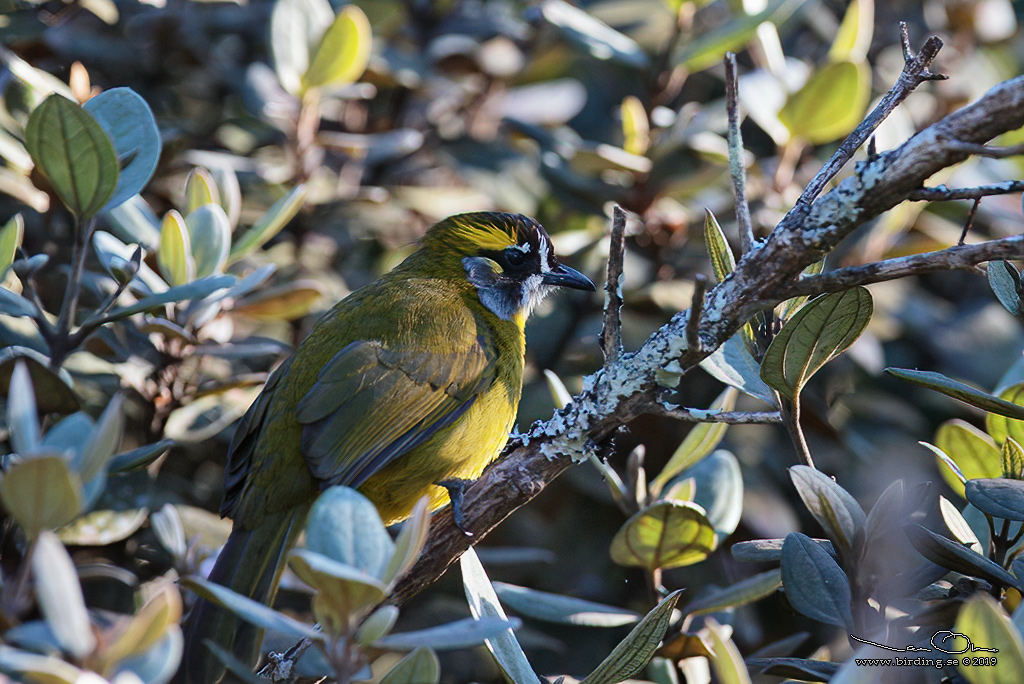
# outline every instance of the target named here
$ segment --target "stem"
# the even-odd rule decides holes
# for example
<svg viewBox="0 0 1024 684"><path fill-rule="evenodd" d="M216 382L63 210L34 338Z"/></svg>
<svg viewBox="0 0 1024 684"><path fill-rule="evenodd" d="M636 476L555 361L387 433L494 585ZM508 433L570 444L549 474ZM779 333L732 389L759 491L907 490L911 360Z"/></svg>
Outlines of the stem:
<svg viewBox="0 0 1024 684"><path fill-rule="evenodd" d="M797 393L792 400L779 397L782 417L796 449L799 457L803 464L816 469L800 424L800 397Z"/></svg>
<svg viewBox="0 0 1024 684"><path fill-rule="evenodd" d="M76 317L82 277L89 243L95 227L95 218L91 218L82 226L77 226L76 239L72 256L72 269L69 275L66 287L64 300L62 304L51 349L50 368L55 371L59 369L68 355L74 348L71 336L71 328Z"/></svg>

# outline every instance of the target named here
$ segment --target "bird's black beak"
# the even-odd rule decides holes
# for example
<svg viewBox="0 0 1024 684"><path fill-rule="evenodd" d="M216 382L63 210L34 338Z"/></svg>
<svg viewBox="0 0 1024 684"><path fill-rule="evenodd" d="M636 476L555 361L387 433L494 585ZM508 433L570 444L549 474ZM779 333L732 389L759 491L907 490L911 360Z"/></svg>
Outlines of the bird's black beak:
<svg viewBox="0 0 1024 684"><path fill-rule="evenodd" d="M543 274L542 283L553 286L568 287L575 289L591 291L597 290L595 284L586 276L580 272L572 268L562 264L558 264L554 268Z"/></svg>

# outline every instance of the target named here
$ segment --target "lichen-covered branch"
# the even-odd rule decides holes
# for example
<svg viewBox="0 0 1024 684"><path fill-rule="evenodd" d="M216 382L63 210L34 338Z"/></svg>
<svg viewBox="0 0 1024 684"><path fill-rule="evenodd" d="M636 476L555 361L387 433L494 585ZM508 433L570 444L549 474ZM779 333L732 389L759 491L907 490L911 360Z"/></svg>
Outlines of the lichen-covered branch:
<svg viewBox="0 0 1024 684"><path fill-rule="evenodd" d="M1024 259L1024 236L1019 235L972 245L956 245L943 250L918 254L834 270L824 274L802 278L778 289L775 293L779 301L802 295L814 295L845 290L852 287L941 271L969 268L992 260Z"/></svg>
<svg viewBox="0 0 1024 684"><path fill-rule="evenodd" d="M938 171L963 161L969 155L948 141L983 144L1000 134L1024 126L1024 76L1002 83L976 101L923 130L901 146L857 165L855 172L829 192L813 200L802 211L790 212L757 248L744 254L733 273L707 294L696 327L702 343L701 350L686 349L687 310L679 314L652 335L638 351L622 354L617 361L585 379L583 390L572 403L510 444L503 459L488 469L480 480L466 492L463 511L473 538L467 538L453 524L448 510L435 515L431 536L421 558L396 591L395 600L403 602L437 578L471 543L475 543L509 514L530 500L578 458L582 459L608 435L640 414L657 410L660 392L656 379L667 367L681 373L690 369L737 331L755 312L793 294L795 287L828 280L796 280L804 268L822 257L859 226L905 200ZM1020 237L942 251L946 264L977 263L979 253L1019 255ZM921 265L912 261L900 263L882 262L884 271L908 274Z"/></svg>

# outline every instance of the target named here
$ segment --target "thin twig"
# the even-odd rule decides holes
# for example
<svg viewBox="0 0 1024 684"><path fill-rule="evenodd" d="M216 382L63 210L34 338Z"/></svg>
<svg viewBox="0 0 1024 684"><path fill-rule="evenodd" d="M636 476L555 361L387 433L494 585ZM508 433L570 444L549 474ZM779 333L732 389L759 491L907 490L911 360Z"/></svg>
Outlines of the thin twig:
<svg viewBox="0 0 1024 684"><path fill-rule="evenodd" d="M973 155L994 158L1004 158L1014 156L1024 155L1024 143L1015 145L1002 147L959 141L951 141L947 144L953 149Z"/></svg>
<svg viewBox="0 0 1024 684"><path fill-rule="evenodd" d="M625 211L616 203L613 207L613 215L610 232L610 243L606 285L606 299L603 328L601 335L602 345L606 364L612 364L617 360L622 351L621 322L621 308L623 304L622 287L621 283L623 271L626 217Z"/></svg>
<svg viewBox="0 0 1024 684"><path fill-rule="evenodd" d="M725 57L726 87L726 98L728 118L728 141L730 174L734 192L736 216L741 246L744 254L752 250L755 242L749 206L746 194L746 180L743 143L740 125L737 66L735 53L728 52Z"/></svg>
<svg viewBox="0 0 1024 684"><path fill-rule="evenodd" d="M948 188L943 185L935 187L923 187L910 193L906 199L914 201L938 201L961 200L967 199L974 200L987 196L1010 194L1024 191L1024 180L1017 180L966 188Z"/></svg>
<svg viewBox="0 0 1024 684"><path fill-rule="evenodd" d="M694 289L686 329L687 353L701 353L703 346L699 334L699 327L708 280L704 274L699 273L694 276Z"/></svg>
<svg viewBox="0 0 1024 684"><path fill-rule="evenodd" d="M804 213L813 201L853 156L857 150L900 103L925 81L946 79L944 75L931 73L929 67L943 45L942 40L936 36L932 36L927 40L919 53L915 56L910 48L905 22L901 22L901 32L905 61L904 67L897 81L872 111L843 142L830 159L808 184L790 213Z"/></svg>
<svg viewBox="0 0 1024 684"><path fill-rule="evenodd" d="M963 246L970 231L973 226L974 219L982 198L979 197L975 199L970 210L957 243L958 246Z"/></svg>
<svg viewBox="0 0 1024 684"><path fill-rule="evenodd" d="M783 421L780 411L720 411L666 406L662 404L655 404L651 410L652 414L663 416L686 422L722 423L727 424L777 424Z"/></svg>
<svg viewBox="0 0 1024 684"><path fill-rule="evenodd" d="M1024 234L970 245L958 245L942 250L918 254L838 269L818 275L805 277L784 285L773 292L773 300L777 297L779 301L797 296L806 295L810 296L849 289L854 286L887 281L899 278L955 269L969 268L988 261L1013 259L1024 259Z"/></svg>

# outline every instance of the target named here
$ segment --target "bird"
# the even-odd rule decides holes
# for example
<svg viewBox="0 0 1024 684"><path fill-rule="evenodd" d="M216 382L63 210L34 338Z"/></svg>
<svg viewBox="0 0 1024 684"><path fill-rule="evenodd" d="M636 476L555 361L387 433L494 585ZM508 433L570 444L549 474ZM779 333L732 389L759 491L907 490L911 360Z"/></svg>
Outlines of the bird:
<svg viewBox="0 0 1024 684"><path fill-rule="evenodd" d="M453 215L428 228L415 251L394 269L339 301L319 320L289 358L270 374L262 391L238 423L228 450L221 515L233 519L232 531L209 576L210 580L265 604L272 603L287 554L295 544L318 492L337 484L355 488L374 504L388 526L408 518L418 499L427 495L431 512L452 503L456 521L463 524L459 505L464 485L478 478L504 447L516 418L525 364L525 321L544 296L559 287L593 291L596 286L586 275L558 261L547 231L535 220L519 213L476 212ZM185 623L184 680L192 684L207 684L221 680L225 670L205 645L208 638L249 666L258 658L261 631L225 610L199 598Z"/></svg>

